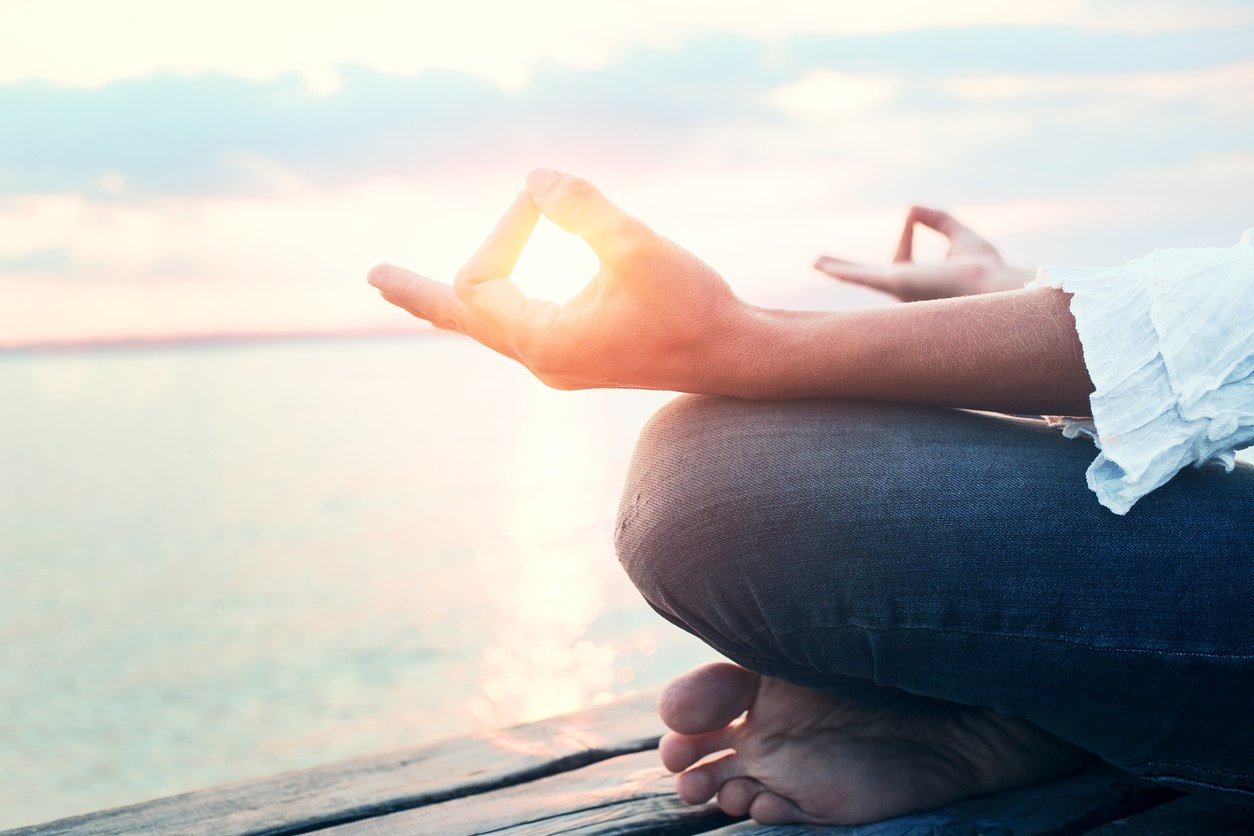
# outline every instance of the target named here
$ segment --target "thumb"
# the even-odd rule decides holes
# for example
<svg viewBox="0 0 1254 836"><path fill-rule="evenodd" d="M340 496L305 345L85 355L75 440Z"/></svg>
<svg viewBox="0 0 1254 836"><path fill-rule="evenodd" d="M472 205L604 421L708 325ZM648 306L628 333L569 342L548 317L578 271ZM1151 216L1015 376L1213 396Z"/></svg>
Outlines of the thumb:
<svg viewBox="0 0 1254 836"><path fill-rule="evenodd" d="M549 169L538 169L529 174L526 181L527 191L535 205L548 218L563 229L584 239L602 260L615 261L637 247L654 234L646 225L629 215L611 202L594 186L586 180Z"/></svg>

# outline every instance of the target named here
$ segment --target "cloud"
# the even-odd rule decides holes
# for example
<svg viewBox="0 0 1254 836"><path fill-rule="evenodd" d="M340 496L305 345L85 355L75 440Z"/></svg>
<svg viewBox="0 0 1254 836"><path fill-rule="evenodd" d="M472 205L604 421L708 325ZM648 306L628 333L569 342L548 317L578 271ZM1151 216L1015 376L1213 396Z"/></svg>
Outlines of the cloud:
<svg viewBox="0 0 1254 836"><path fill-rule="evenodd" d="M1254 23L1254 12L1244 0L1053 0L1047 3L1010 3L1003 0L876 0L774 0L769 4L707 0L542 0L528 4L501 0L461 0L451 3L380 0L214 0L109 0L44 0L7 3L0 33L0 82L39 80L79 87L97 87L125 78L147 77L158 71L213 72L262 81L297 72L324 94L338 90L337 66L356 64L387 74L413 75L429 69L453 70L487 78L513 90L524 86L534 65L548 60L585 68L602 68L639 46L672 49L697 32L749 36L777 46L796 36L861 36L937 27L1049 27L1095 33L1140 35L1234 29Z"/></svg>
<svg viewBox="0 0 1254 836"><path fill-rule="evenodd" d="M853 36L797 37L775 47L748 37L714 36L690 40L673 50L640 47L597 69L546 62L534 67L527 85L510 91L474 75L437 69L406 77L359 66L339 67L337 93L320 95L296 72L260 82L213 72L194 76L164 74L82 90L32 82L0 87L0 193L78 192L103 200L140 200L153 195L274 194L291 176L335 188L379 177L431 177L491 164L528 166L539 159L616 159L623 166L671 163L691 157L746 154L743 138L756 130L772 137L747 152L758 160L790 145L818 155L859 152L883 143L877 132L907 129L940 136L953 124L989 125L988 141L1004 144L1027 130L1024 120L1044 126L1034 136L1070 130L1068 141L1103 152L1119 136L1149 129L1170 143L1216 152L1230 150L1215 136L1249 137L1249 96L1235 96L1254 50L1254 29L1138 36L1054 30L972 27ZM847 126L820 149L796 125L826 113L826 121L859 115L860 124ZM1131 119L1109 130L1081 105L1147 99ZM1169 122L1184 116L1203 138L1185 141ZM1045 124L1064 113L1070 125ZM1210 98L1190 94L1200 82Z"/></svg>
<svg viewBox="0 0 1254 836"><path fill-rule="evenodd" d="M546 61L531 67L524 85L504 87L472 73L433 69L409 76L344 64L316 91L301 72L258 80L220 73L150 75L85 89L30 82L0 88L0 341L146 333L393 326L397 318L359 280L371 264L384 260L448 278L475 247L530 168L548 164L589 175L627 209L708 260L750 298L767 304L817 287L809 265L819 251L870 261L890 253L904 206L917 202L953 207L991 233L1015 262L1117 263L1161 246L1228 244L1252 222L1254 29L1140 35L986 27L782 39L707 34L669 48L639 47L592 68ZM542 226L517 273L527 291L562 299L593 270L578 242Z"/></svg>
<svg viewBox="0 0 1254 836"><path fill-rule="evenodd" d="M1116 100L1126 103L1199 100L1215 111L1243 112L1254 108L1254 60L1238 63L1169 72L1163 71L1091 75L976 75L948 77L938 81L935 88L969 101L1020 101L1083 97L1104 99L1114 107Z"/></svg>
<svg viewBox="0 0 1254 836"><path fill-rule="evenodd" d="M72 249L66 246L54 246L33 250L13 256L0 257L0 273L53 275L69 273L75 263Z"/></svg>
<svg viewBox="0 0 1254 836"><path fill-rule="evenodd" d="M886 101L898 91L900 84L893 78L855 76L824 68L809 71L797 82L776 87L772 92L772 97L777 105L785 111L800 118L823 122L845 118Z"/></svg>
<svg viewBox="0 0 1254 836"><path fill-rule="evenodd" d="M856 73L883 73L930 76L982 73L1020 73L1042 75L1173 71L1250 60L1254 30L1249 25L1213 31L1173 32L1151 35L1078 31L1073 29L1000 27L930 28L887 33L875 36L798 36L791 41L789 55L797 62L810 66L825 66Z"/></svg>

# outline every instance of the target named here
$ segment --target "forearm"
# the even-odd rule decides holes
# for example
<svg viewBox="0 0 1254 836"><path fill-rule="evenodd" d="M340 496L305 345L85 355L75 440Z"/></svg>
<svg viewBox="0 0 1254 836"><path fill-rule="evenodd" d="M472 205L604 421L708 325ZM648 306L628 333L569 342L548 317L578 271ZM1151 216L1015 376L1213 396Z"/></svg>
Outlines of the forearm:
<svg viewBox="0 0 1254 836"><path fill-rule="evenodd" d="M1087 374L1067 295L1050 289L1031 289L927 302L827 312L752 311L743 329L724 347L717 387L722 393L757 399L832 397L900 401L1020 413L1086 415L1093 386Z"/></svg>

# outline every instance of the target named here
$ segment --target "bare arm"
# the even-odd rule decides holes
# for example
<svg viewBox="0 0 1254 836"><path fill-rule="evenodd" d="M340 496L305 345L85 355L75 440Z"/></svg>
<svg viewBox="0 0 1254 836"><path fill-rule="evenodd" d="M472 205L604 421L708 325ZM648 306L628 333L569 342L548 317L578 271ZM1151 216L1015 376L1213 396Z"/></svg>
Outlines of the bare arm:
<svg viewBox="0 0 1254 836"><path fill-rule="evenodd" d="M1015 412L1086 414L1091 387L1065 294L1050 289L1026 290L869 309L823 312L791 312L760 309L737 298L716 271L616 207L588 182L542 169L536 172L493 232L457 276L453 287L386 264L373 269L369 278L385 298L440 327L461 332L528 367L544 383L559 388L630 387L732 395L749 398L845 397L904 401ZM600 258L602 268L583 291L564 305L527 298L508 277L541 212L568 231L583 237Z"/></svg>
<svg viewBox="0 0 1254 836"><path fill-rule="evenodd" d="M895 306L826 312L760 311L739 359L743 370L738 388L726 387L729 393L751 398L826 397L866 398L1014 412L1078 415L1089 413L1088 396L1092 390L1065 293L1048 290L1023 290Z"/></svg>

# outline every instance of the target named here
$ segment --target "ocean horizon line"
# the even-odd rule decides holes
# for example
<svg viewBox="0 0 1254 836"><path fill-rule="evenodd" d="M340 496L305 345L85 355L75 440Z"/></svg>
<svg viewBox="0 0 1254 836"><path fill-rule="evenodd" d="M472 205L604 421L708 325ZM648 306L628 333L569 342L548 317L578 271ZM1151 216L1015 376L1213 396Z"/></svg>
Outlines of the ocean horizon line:
<svg viewBox="0 0 1254 836"><path fill-rule="evenodd" d="M336 329L304 329L277 331L223 331L181 334L133 335L23 341L11 343L0 341L0 354L65 353L106 350L151 349L190 346L221 346L283 342L366 339L380 337L405 336L427 336L444 333L432 327L404 326Z"/></svg>

